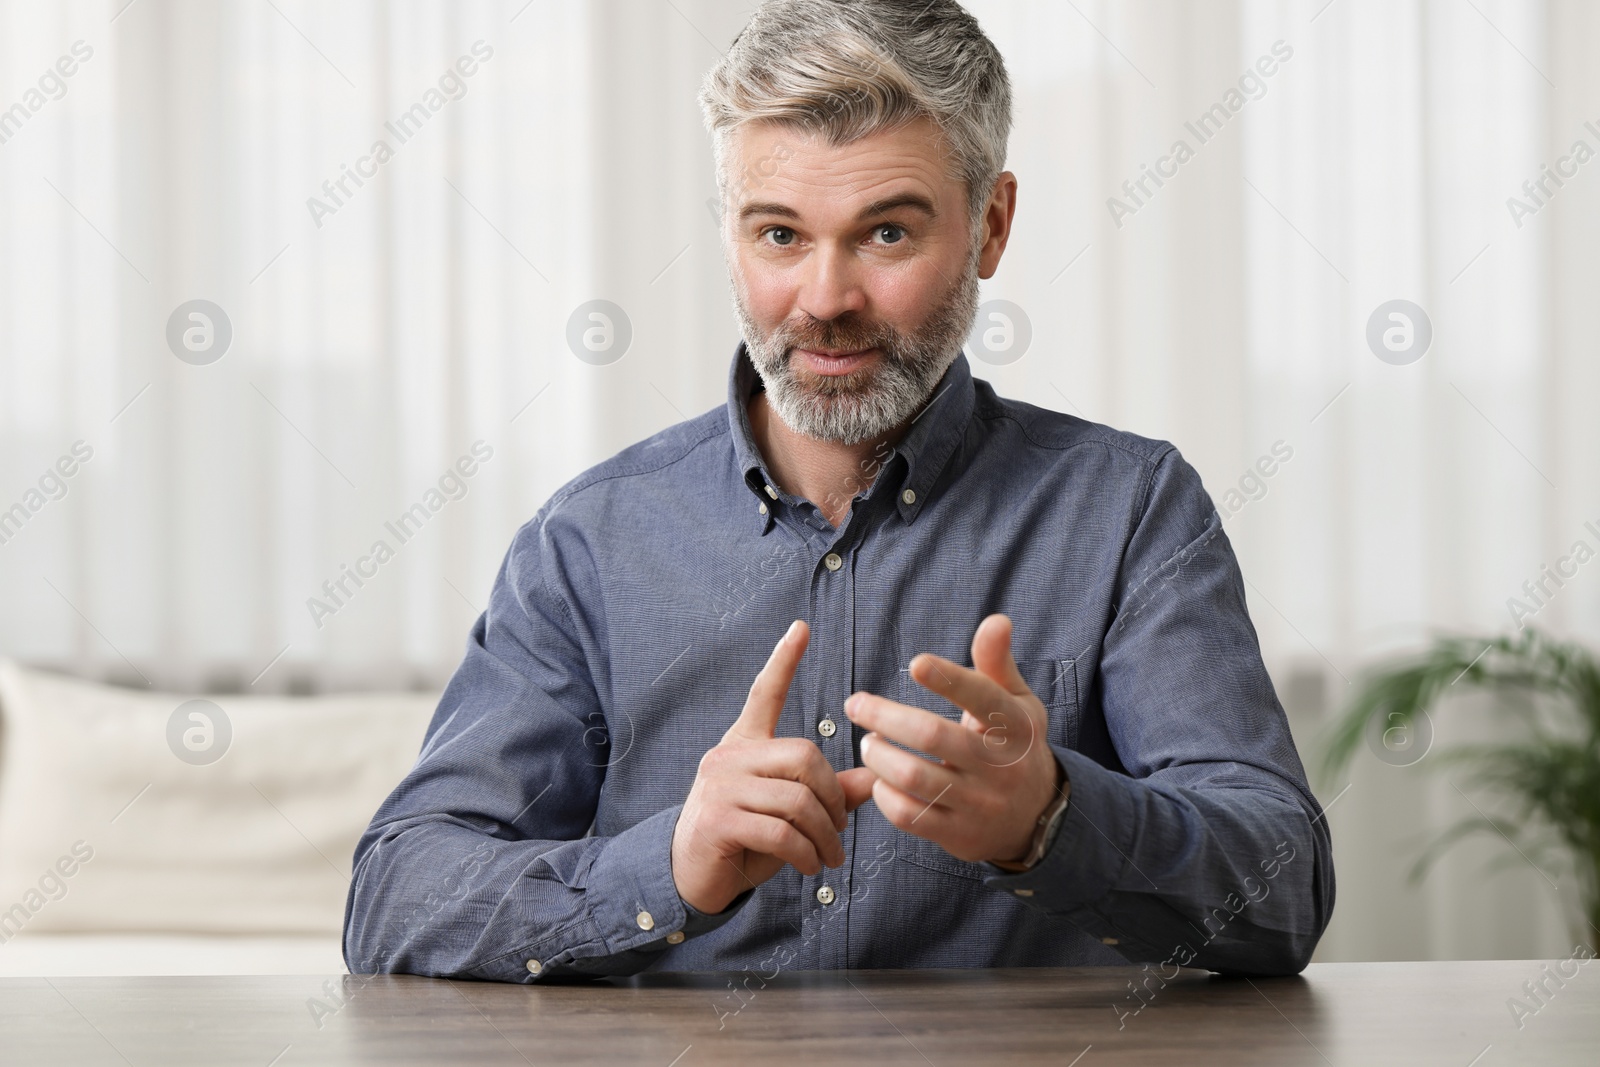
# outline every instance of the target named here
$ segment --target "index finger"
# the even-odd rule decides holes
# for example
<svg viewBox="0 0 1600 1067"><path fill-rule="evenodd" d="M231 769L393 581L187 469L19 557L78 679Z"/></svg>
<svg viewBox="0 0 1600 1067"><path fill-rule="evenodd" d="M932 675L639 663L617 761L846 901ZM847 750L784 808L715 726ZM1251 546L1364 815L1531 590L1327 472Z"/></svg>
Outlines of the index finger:
<svg viewBox="0 0 1600 1067"><path fill-rule="evenodd" d="M776 645L768 660L753 682L741 714L724 736L735 735L754 740L775 738L779 720L795 671L808 643L808 625L802 620L795 620Z"/></svg>
<svg viewBox="0 0 1600 1067"><path fill-rule="evenodd" d="M1019 702L1022 695L1032 693L1017 676L1021 692L1012 692L999 682L978 670L964 667L929 653L923 653L913 659L910 667L913 680L964 709L971 727L982 740L972 749L981 761L992 766L1009 766L1023 758L1032 747L1041 726L1031 705ZM1011 745L1014 729L1016 739L1025 739L1025 745Z"/></svg>
<svg viewBox="0 0 1600 1067"><path fill-rule="evenodd" d="M852 694L844 703L846 714L854 723L914 749L950 763L960 763L970 731L933 712L907 705L865 691Z"/></svg>
<svg viewBox="0 0 1600 1067"><path fill-rule="evenodd" d="M961 666L931 653L922 653L912 659L908 666L912 678L925 688L938 694L969 713L982 731L1011 725L1011 714L1017 706L1013 694L998 682L977 670Z"/></svg>

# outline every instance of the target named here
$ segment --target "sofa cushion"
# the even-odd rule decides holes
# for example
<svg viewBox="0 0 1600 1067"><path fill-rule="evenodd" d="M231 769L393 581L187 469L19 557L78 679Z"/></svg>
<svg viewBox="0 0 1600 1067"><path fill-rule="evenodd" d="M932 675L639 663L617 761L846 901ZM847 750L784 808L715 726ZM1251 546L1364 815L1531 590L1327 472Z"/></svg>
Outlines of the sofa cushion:
<svg viewBox="0 0 1600 1067"><path fill-rule="evenodd" d="M151 932L205 934L336 934L340 931L354 845L376 809L414 761L438 695L413 693L309 697L217 696L202 698L130 690L59 677L0 660L0 944L22 932Z"/></svg>

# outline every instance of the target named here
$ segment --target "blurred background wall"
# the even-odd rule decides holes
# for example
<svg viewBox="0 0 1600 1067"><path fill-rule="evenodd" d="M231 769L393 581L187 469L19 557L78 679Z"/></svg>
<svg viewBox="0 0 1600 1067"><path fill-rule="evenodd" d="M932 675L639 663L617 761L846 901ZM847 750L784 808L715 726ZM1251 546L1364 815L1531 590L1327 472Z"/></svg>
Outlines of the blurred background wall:
<svg viewBox="0 0 1600 1067"><path fill-rule="evenodd" d="M513 533L561 483L631 442L723 402L736 334L719 244L711 160L694 99L699 80L755 6L743 0L511 0L499 3L105 0L45 4L0 0L0 206L0 506L27 512L0 531L0 656L164 691L300 692L443 685ZM1017 97L1009 164L1021 181L1016 231L978 323L1014 347L968 355L1000 393L1175 442L1205 477L1240 557L1261 642L1309 767L1319 762L1321 735L1365 666L1441 632L1515 630L1506 602L1600 520L1600 377L1592 321L1600 161L1531 197L1522 187L1581 140L1600 148L1600 12L1577 0L1210 0L1206 3L970 0L1009 64ZM1473 803L1450 777L1363 756L1341 780L1315 779L1337 846L1339 905L1319 960L1567 956L1574 889L1566 873L1520 864L1486 875L1492 841L1453 852L1419 888L1403 877L1421 842ZM1556 635L1600 642L1600 564L1566 583L1533 620ZM1433 336L1422 358L1387 363L1367 344L1368 318L1391 299L1423 308ZM324 592L432 488L444 499L360 588L336 601ZM600 298L619 307L630 339L603 360L581 359L567 338L579 306ZM1436 718L1437 743L1497 735L1482 709L1465 702ZM476 444L481 461L470 479L448 473Z"/></svg>

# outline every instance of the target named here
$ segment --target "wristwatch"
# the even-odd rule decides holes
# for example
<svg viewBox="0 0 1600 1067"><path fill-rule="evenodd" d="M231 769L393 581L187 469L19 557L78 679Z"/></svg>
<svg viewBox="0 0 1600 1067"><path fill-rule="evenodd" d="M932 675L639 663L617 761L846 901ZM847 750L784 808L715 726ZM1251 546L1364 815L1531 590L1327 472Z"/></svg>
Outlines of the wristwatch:
<svg viewBox="0 0 1600 1067"><path fill-rule="evenodd" d="M1032 868L1047 852L1059 829L1070 799L1070 780L1066 779L1065 770L1057 759L1060 778L1059 794L1038 818L1030 849L1020 862L990 860L992 864L1010 873L1020 873Z"/></svg>

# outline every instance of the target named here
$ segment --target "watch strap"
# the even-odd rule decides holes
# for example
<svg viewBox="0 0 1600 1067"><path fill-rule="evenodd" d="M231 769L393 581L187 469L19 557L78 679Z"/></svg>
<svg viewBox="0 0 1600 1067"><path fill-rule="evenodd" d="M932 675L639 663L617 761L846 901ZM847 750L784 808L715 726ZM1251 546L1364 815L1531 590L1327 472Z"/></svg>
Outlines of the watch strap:
<svg viewBox="0 0 1600 1067"><path fill-rule="evenodd" d="M1070 781L1066 780L1063 769L1061 784L1057 795L1038 817L1029 852L1020 862L989 861L995 865L1011 873L1020 873L1033 867L1047 852L1056 835L1070 799Z"/></svg>

